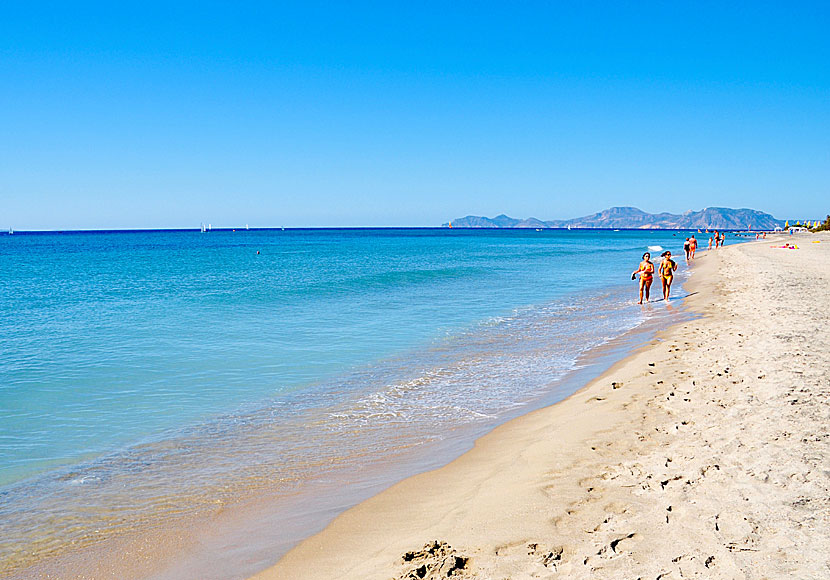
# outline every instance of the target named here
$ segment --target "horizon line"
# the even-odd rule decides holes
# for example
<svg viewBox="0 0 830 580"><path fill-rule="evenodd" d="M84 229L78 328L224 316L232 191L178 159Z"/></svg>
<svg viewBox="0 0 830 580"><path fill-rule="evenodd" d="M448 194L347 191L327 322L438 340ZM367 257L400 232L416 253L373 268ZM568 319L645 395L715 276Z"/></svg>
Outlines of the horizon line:
<svg viewBox="0 0 830 580"><path fill-rule="evenodd" d="M675 228L587 227L494 227L452 226L443 225L439 226L336 226L258 227L249 228L239 227L218 227L202 232L200 227L179 228L175 227L163 228L91 228L69 229L46 229L12 230L13 233L0 231L0 235L9 236L23 234L63 234L96 233L187 232L209 233L216 232L279 231L351 230L466 230L489 231L499 230L522 231L571 231L578 230L601 231L691 231L703 229L739 232L747 231L760 232L773 230L749 230L745 228Z"/></svg>

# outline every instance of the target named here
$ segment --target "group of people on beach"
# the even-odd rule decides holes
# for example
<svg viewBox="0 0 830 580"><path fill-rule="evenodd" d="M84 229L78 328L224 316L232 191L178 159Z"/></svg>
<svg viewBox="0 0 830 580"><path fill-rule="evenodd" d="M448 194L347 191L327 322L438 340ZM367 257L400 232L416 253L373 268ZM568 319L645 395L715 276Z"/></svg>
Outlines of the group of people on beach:
<svg viewBox="0 0 830 580"><path fill-rule="evenodd" d="M687 261L694 259L697 246L697 241L693 234L691 237L685 239L684 246L685 257Z"/></svg>
<svg viewBox="0 0 830 580"><path fill-rule="evenodd" d="M640 274L639 293L639 300L638 304L642 304L644 296L647 303L650 297L650 288L652 283L655 270L654 265L651 261L651 254L647 252L642 255L642 260L637 270L632 273L632 281ZM668 302L674 273L677 269L677 263L671 259L671 251L665 251L660 255L663 259L660 264L657 273L661 280L664 300Z"/></svg>
<svg viewBox="0 0 830 580"><path fill-rule="evenodd" d="M644 299L648 303L650 296L650 290L655 273L655 266L651 261L651 252L645 252L638 268L631 275L631 279L635 280L639 274L639 300L638 304L642 304ZM665 251L661 254L662 260L656 272L661 281L664 300L668 301L674 274L677 269L677 263L671 259L671 251ZM683 246L687 263L694 260L698 243L697 239L693 235L686 238ZM709 250L723 246L725 241L725 234L715 230L709 240Z"/></svg>
<svg viewBox="0 0 830 580"><path fill-rule="evenodd" d="M724 245L725 239L725 234L716 230L715 230L712 237L711 236L709 240L708 249L712 249L714 244L715 249Z"/></svg>

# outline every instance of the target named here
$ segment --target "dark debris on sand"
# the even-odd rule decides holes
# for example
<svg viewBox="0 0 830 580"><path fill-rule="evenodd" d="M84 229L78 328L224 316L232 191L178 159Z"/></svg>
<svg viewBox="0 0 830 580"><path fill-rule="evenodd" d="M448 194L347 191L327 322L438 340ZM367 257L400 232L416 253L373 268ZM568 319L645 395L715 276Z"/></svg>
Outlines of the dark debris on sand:
<svg viewBox="0 0 830 580"><path fill-rule="evenodd" d="M402 559L407 569L395 580L434 580L446 578L460 578L470 577L464 573L468 570L469 558L459 555L448 543L435 540L428 543L419 551L406 552Z"/></svg>

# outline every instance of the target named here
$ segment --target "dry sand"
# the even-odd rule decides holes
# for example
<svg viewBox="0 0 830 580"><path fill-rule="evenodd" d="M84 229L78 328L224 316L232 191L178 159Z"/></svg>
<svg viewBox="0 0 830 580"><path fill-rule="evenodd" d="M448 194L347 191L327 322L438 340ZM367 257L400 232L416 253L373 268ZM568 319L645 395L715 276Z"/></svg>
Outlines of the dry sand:
<svg viewBox="0 0 830 580"><path fill-rule="evenodd" d="M272 568L256 576L256 580L448 578L509 579L540 578L830 578L830 236L803 235L785 239L799 244L799 250L772 249L773 240L728 247L699 255L686 304L703 316L665 331L655 340L564 402L509 422L478 441L474 449L442 469L412 477L341 515L321 533L303 542Z"/></svg>

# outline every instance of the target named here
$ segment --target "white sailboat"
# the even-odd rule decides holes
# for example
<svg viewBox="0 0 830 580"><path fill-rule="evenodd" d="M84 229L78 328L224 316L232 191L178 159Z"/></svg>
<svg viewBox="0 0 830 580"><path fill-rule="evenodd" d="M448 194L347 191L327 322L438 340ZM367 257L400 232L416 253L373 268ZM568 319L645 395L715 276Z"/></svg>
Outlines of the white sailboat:
<svg viewBox="0 0 830 580"><path fill-rule="evenodd" d="M206 228L204 223L201 223L201 233L205 233L206 232Z"/></svg>
<svg viewBox="0 0 830 580"><path fill-rule="evenodd" d="M10 226L9 231L9 235L13 235L14 233L13 229Z"/></svg>

